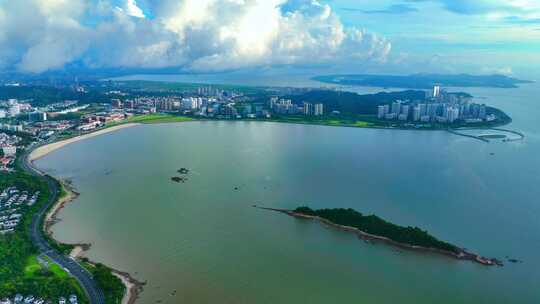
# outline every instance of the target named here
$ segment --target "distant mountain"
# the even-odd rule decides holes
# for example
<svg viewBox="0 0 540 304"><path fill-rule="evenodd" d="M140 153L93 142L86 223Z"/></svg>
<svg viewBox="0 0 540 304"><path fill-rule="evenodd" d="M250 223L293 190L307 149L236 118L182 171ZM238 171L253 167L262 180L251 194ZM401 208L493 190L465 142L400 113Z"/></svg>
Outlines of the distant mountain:
<svg viewBox="0 0 540 304"><path fill-rule="evenodd" d="M429 89L435 85L439 85L447 87L480 87L503 88L517 88L517 84L528 83L532 82L501 75L478 75L458 74L454 75L432 74L415 74L406 76L388 75L373 75L361 74L357 75L351 74L349 75L326 75L313 77L312 79L321 82L334 84L360 86L368 86L417 89Z"/></svg>

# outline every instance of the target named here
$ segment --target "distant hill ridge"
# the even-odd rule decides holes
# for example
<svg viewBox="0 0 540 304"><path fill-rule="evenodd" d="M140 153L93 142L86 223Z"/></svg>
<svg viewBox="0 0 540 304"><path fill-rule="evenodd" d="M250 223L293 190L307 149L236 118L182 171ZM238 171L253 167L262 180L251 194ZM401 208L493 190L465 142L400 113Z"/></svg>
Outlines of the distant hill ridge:
<svg viewBox="0 0 540 304"><path fill-rule="evenodd" d="M370 86L400 88L429 89L435 85L439 85L449 87L481 87L504 88L518 88L517 84L532 83L532 81L522 80L507 76L494 74L492 75L481 75L459 74L448 75L444 74L423 74L401 75L382 75L360 74L338 74L336 75L325 75L313 77L312 79L321 82L335 84L359 86Z"/></svg>

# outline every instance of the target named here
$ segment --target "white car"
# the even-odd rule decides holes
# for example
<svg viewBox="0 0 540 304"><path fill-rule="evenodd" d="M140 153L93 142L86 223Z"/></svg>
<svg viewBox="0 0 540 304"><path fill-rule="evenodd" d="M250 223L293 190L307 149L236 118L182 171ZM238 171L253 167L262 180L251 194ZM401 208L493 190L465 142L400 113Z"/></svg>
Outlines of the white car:
<svg viewBox="0 0 540 304"><path fill-rule="evenodd" d="M25 304L29 304L33 303L34 299L35 298L31 295L27 296L24 300L24 302Z"/></svg>
<svg viewBox="0 0 540 304"><path fill-rule="evenodd" d="M77 302L77 296L75 294L71 294L73 295L70 295L69 300L71 304L76 304Z"/></svg>

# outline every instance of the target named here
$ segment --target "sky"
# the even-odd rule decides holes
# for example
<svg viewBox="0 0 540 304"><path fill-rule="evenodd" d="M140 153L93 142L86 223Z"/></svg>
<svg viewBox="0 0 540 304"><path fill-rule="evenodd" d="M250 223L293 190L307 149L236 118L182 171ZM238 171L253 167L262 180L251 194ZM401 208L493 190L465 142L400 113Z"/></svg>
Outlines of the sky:
<svg viewBox="0 0 540 304"><path fill-rule="evenodd" d="M198 73L284 68L291 71L316 71L320 73L377 73L381 74L444 73L502 74L521 76L535 75L540 69L540 0L230 0L0 0L0 72L40 73L77 67L87 69L158 69L173 68L183 72Z"/></svg>

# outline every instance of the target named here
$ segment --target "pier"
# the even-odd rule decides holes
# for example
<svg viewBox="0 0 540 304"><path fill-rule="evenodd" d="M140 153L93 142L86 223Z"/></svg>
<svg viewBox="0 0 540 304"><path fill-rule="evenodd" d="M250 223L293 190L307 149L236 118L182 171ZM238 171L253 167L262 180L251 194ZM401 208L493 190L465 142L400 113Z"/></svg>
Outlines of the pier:
<svg viewBox="0 0 540 304"><path fill-rule="evenodd" d="M511 138L507 137L501 140L504 142L509 142L523 140L526 136L521 132L508 129L498 128L477 129L473 128L453 129L448 128L450 129L446 129L446 131L455 135L472 138L475 139L485 142L489 142L491 141L487 138L491 135L475 135L459 132L459 130L490 130L509 133L516 135L520 136L516 138Z"/></svg>

